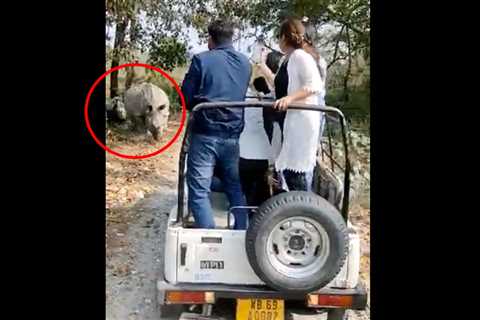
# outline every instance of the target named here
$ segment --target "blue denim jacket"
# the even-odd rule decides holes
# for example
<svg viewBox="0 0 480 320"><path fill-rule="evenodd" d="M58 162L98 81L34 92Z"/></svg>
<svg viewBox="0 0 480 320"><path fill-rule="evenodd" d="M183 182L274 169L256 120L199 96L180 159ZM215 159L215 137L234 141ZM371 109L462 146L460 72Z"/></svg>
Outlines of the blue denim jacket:
<svg viewBox="0 0 480 320"><path fill-rule="evenodd" d="M251 67L247 57L234 49L231 43L227 43L216 47L215 49L198 54L193 57L192 62L182 84L182 91L186 101L187 109L192 110L195 105L204 102L227 101L244 101L251 74ZM243 129L244 123L244 118L243 109L216 108L201 111L195 114L192 131L196 133L227 138L238 138Z"/></svg>

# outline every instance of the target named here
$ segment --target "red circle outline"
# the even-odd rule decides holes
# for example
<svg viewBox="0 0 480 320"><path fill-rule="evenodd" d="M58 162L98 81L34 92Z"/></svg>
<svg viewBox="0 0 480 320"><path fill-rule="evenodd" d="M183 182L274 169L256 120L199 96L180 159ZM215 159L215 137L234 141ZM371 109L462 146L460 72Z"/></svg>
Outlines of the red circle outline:
<svg viewBox="0 0 480 320"><path fill-rule="evenodd" d="M171 76L161 69L147 64L139 63L128 63L112 68L99 77L94 83L90 89L87 95L84 108L84 118L88 131L96 143L106 151L121 158L132 159L145 159L159 154L169 148L179 137L186 121L186 105L184 96L180 88L176 82ZM170 81L181 98L182 112L182 116L179 128L173 137L168 143L158 150L149 154L143 155L128 155L117 152L111 149L101 142L95 134L91 127L88 114L88 109L91 96L95 89L102 80L111 73L130 66L133 67L143 67L158 72Z"/></svg>

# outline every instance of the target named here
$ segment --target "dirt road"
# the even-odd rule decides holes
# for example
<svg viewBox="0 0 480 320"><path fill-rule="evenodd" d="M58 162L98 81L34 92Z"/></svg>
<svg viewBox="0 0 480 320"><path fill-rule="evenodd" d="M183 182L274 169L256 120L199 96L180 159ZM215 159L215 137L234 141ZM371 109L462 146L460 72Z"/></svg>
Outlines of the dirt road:
<svg viewBox="0 0 480 320"><path fill-rule="evenodd" d="M162 267L162 260L164 235L162 231L170 209L174 206L176 199L177 168L180 140L170 149L158 156L144 160L126 160L107 154L107 199L106 298L106 320L129 320L140 319L149 320L168 319L160 316L156 303L155 284ZM131 154L139 154L155 150L149 139L142 139L132 142L113 135L109 142L109 146L124 153ZM369 210L359 206L352 219L355 223L360 225L362 239L368 242L369 232ZM226 302L214 307L214 314L230 319L234 319L234 305ZM160 146L171 137L178 126L178 122L172 120L164 139L157 144ZM369 320L369 312L352 312L350 319ZM368 277L369 257L362 257L362 277ZM326 319L325 315L317 315L308 319ZM370 243L361 244L364 252ZM296 315L293 319L306 319ZM169 319L176 319L175 315Z"/></svg>

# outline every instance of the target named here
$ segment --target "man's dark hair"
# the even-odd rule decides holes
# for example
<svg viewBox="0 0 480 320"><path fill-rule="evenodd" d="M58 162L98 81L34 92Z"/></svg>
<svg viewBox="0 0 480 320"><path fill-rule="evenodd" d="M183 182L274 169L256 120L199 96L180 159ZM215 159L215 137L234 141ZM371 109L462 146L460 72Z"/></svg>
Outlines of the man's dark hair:
<svg viewBox="0 0 480 320"><path fill-rule="evenodd" d="M233 24L227 21L223 20L214 20L208 27L208 33L211 37L216 46L227 42L231 42L232 40L233 35L234 31L234 27Z"/></svg>

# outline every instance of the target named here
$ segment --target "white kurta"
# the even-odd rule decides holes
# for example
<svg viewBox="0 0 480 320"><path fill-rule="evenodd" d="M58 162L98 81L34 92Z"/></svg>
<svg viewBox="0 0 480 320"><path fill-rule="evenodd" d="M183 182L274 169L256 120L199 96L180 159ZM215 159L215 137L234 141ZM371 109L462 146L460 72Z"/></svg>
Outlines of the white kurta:
<svg viewBox="0 0 480 320"><path fill-rule="evenodd" d="M288 169L297 172L307 172L312 171L315 165L318 145L321 113L316 111L304 111L287 109L284 127L284 141L279 155L275 163L276 170L283 170ZM314 105L318 104L319 96L324 96L324 85L317 67L317 64L311 55L301 49L297 49L291 53L287 68L289 81L288 86L288 95L289 95L303 88L313 93L302 101L297 102Z"/></svg>

